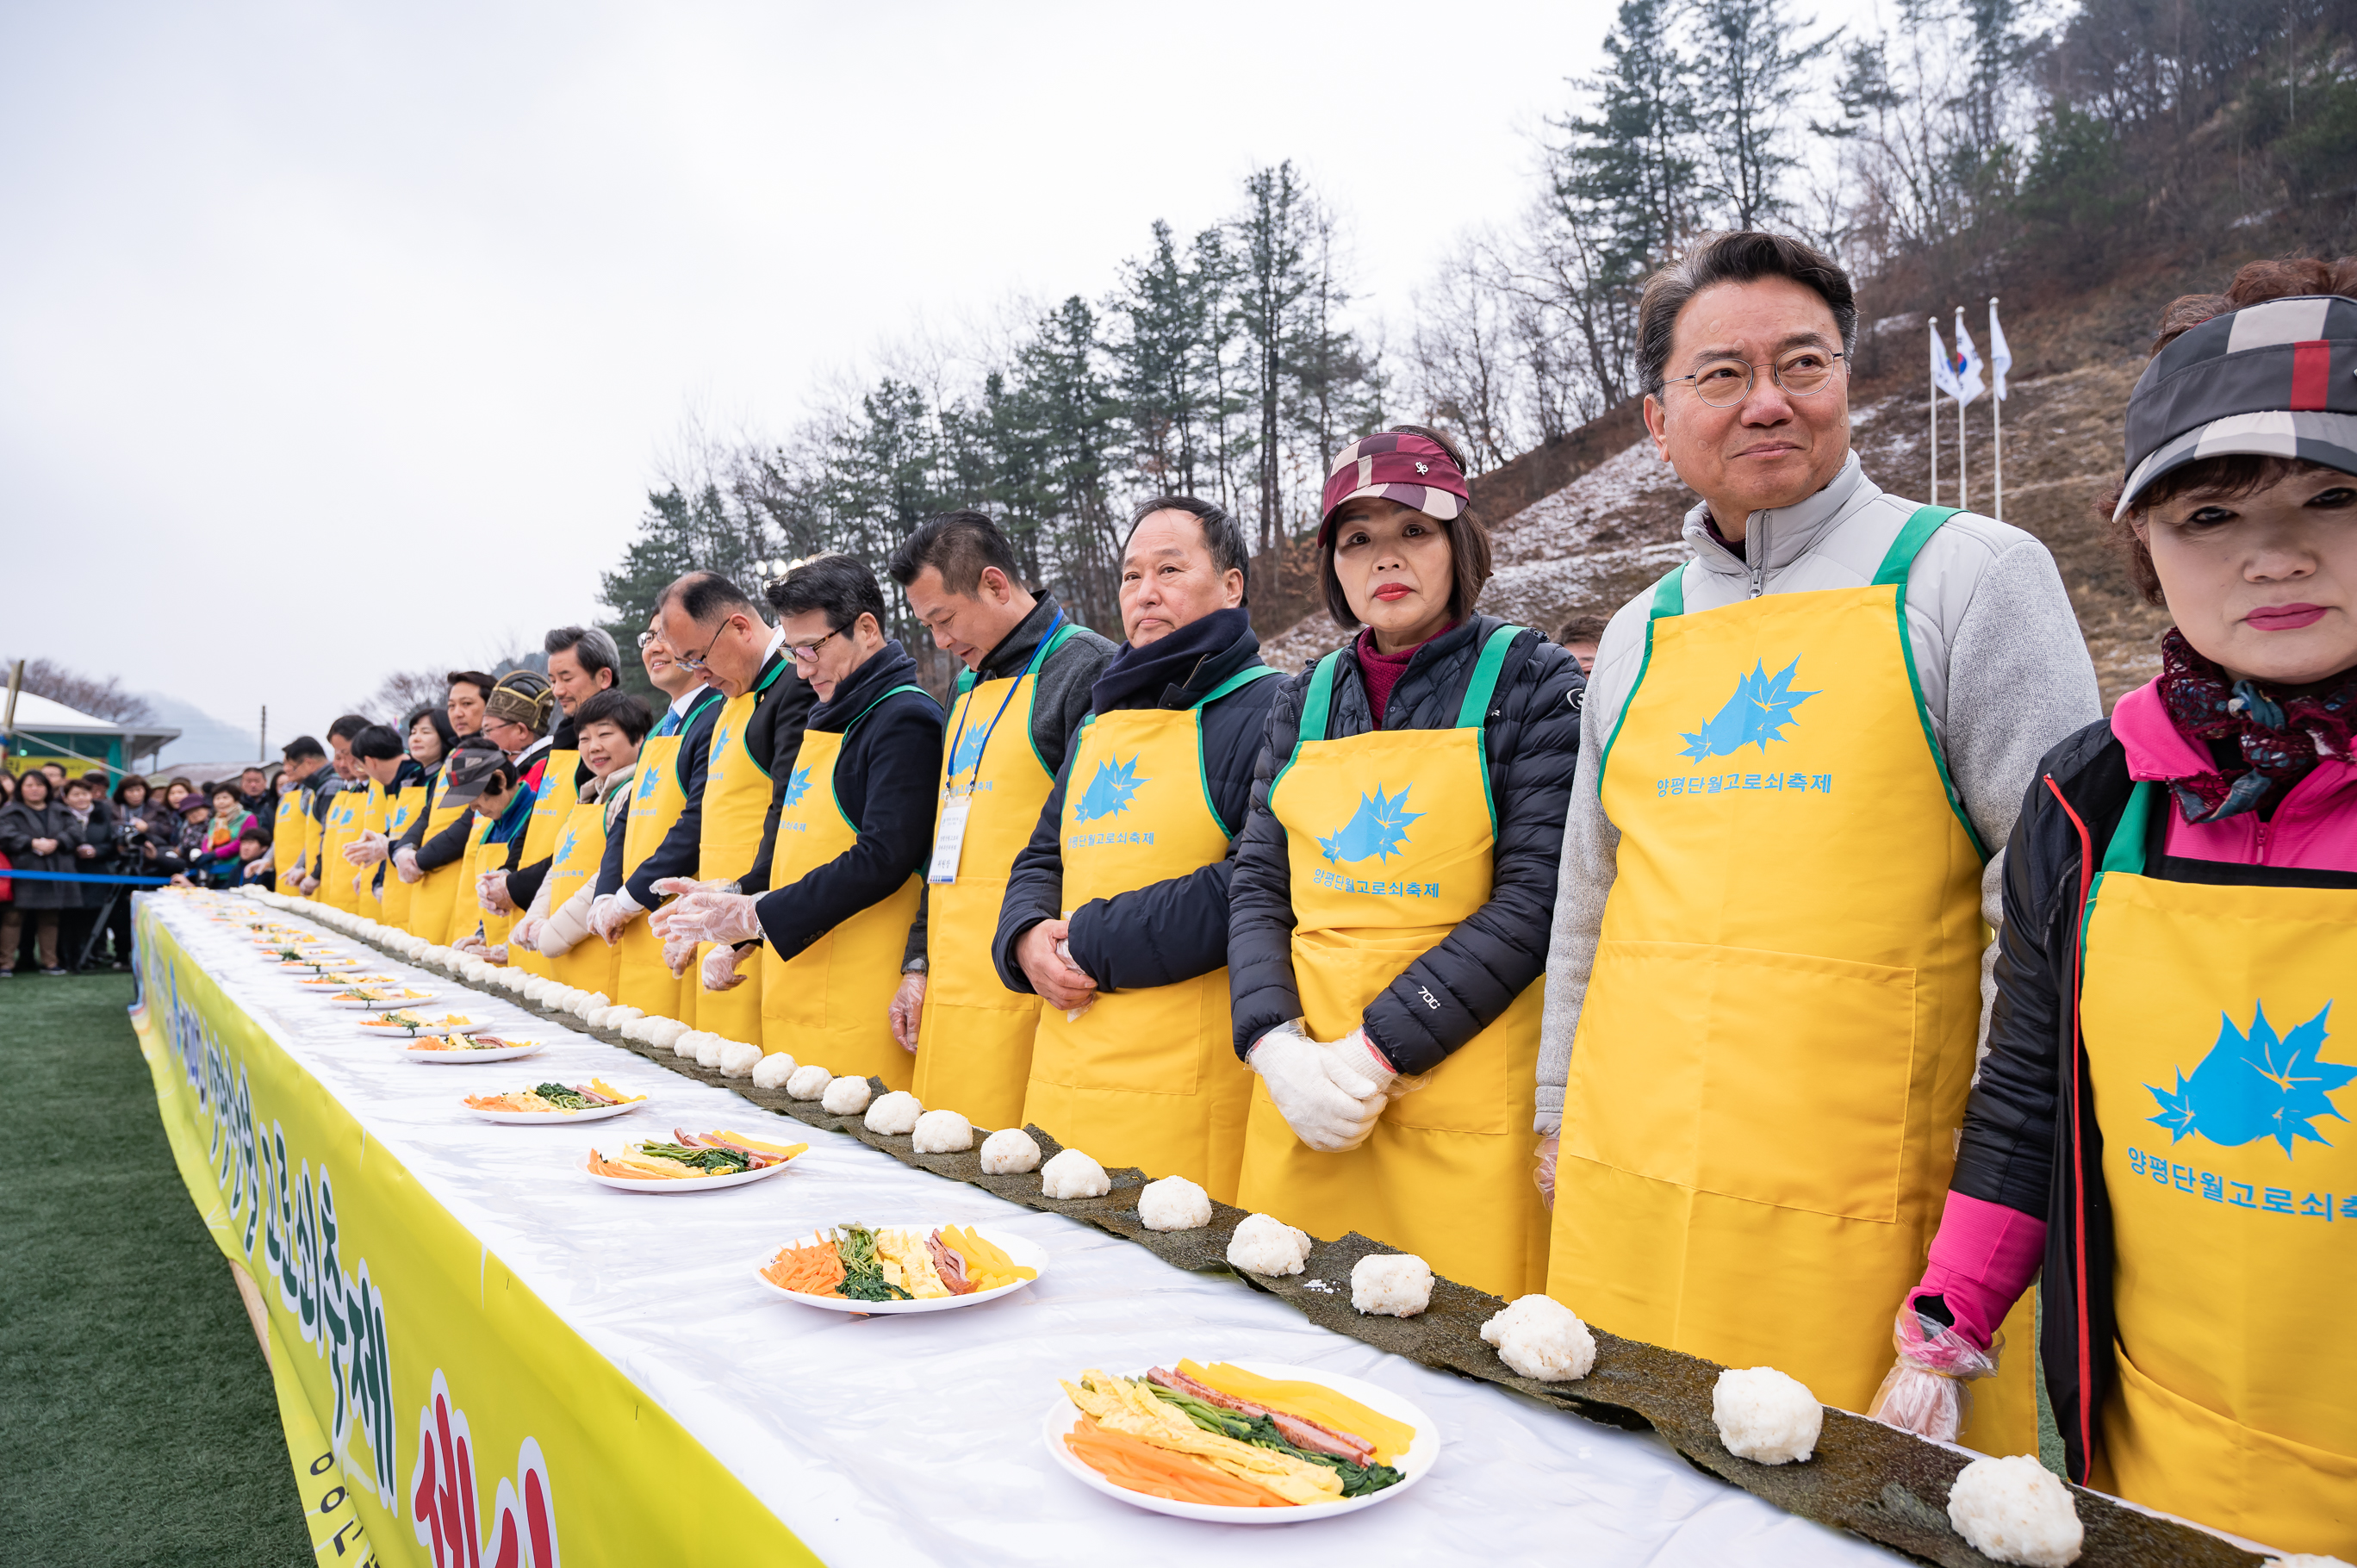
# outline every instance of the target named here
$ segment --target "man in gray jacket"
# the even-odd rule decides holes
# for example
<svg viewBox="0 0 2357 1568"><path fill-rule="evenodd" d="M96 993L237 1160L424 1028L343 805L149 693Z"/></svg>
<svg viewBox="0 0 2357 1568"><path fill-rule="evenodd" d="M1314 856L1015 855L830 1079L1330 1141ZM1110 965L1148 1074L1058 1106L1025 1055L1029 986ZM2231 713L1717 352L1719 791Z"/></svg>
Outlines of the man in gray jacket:
<svg viewBox="0 0 2357 1568"><path fill-rule="evenodd" d="M1975 1057L1988 925L1998 919L2001 851L2043 752L2101 714L2093 668L2051 556L2029 535L1984 518L1926 508L1879 490L1850 451L1846 366L1857 318L1849 280L1828 257L1782 236L1744 231L1712 237L1650 282L1641 311L1639 356L1648 427L1662 456L1702 499L1684 521L1692 558L1611 618L1588 683L1551 940L1538 1093L1542 1178L1556 1194L1549 1292L1609 1329L1737 1366L1770 1363L1803 1380L1824 1402L1864 1411L1889 1359L1888 1305L1912 1283L1939 1216ZM1983 1402L1992 1418L2028 1414L2002 1397Z"/></svg>

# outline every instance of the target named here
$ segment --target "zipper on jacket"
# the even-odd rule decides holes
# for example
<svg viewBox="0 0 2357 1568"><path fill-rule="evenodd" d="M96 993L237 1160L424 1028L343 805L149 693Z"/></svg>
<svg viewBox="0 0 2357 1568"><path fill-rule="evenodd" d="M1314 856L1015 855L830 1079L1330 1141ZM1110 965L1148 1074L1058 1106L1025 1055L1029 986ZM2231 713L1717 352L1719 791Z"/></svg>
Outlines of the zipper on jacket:
<svg viewBox="0 0 2357 1568"><path fill-rule="evenodd" d="M1767 512L1763 511L1755 514L1747 531L1746 558L1749 579L1749 597L1756 598L1763 595L1764 561L1767 553L1765 536ZM1758 545L1758 560L1754 560L1751 546L1756 542Z"/></svg>

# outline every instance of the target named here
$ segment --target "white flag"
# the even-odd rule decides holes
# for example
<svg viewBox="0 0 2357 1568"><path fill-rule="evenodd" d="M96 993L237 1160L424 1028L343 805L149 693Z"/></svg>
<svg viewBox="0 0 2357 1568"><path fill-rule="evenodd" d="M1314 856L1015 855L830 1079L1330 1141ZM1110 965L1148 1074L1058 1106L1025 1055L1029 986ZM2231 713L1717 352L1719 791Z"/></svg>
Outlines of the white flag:
<svg viewBox="0 0 2357 1568"><path fill-rule="evenodd" d="M1998 317L1996 303L1993 297L1989 306L1989 328L1991 343L1987 362L1992 382L1992 392L1995 398L2002 402L2007 395L2007 380L2013 360Z"/></svg>
<svg viewBox="0 0 2357 1568"><path fill-rule="evenodd" d="M1939 335L1935 321L1928 326L1932 382L1935 391L1960 397L1961 388L1955 375L1955 366Z"/></svg>
<svg viewBox="0 0 2357 1568"><path fill-rule="evenodd" d="M1957 307L1955 320L1955 336L1957 347L1954 375L1957 385L1953 393L1961 403L1967 404L1987 391L1982 376L1983 362L1977 349L1970 337L1963 317L1961 307Z"/></svg>

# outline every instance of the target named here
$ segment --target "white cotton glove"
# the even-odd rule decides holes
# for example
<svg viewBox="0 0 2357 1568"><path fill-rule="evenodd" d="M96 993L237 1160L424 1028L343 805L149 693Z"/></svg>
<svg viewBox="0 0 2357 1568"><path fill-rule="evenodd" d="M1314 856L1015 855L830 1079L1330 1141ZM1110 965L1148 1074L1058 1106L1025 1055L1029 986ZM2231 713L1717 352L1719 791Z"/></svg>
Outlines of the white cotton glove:
<svg viewBox="0 0 2357 1568"><path fill-rule="evenodd" d="M1249 1053L1248 1065L1260 1074L1279 1113L1303 1144L1318 1152L1340 1153L1360 1145L1371 1133L1387 1101L1371 1084L1366 1094L1352 1094L1341 1081L1352 1069L1339 1063L1329 1066L1334 1047L1310 1039L1295 1022L1283 1025L1263 1036Z"/></svg>
<svg viewBox="0 0 2357 1568"><path fill-rule="evenodd" d="M702 987L708 992L725 992L743 983L746 976L739 972L739 965L758 953L759 950L754 948L738 949L726 945L716 945L705 957L701 966Z"/></svg>
<svg viewBox="0 0 2357 1568"><path fill-rule="evenodd" d="M1322 1043L1325 1052L1324 1064L1329 1079L1348 1095L1361 1100L1372 1097L1395 1098L1401 1076L1369 1041L1361 1027L1335 1041Z"/></svg>
<svg viewBox="0 0 2357 1568"><path fill-rule="evenodd" d="M425 874L419 869L416 850L414 846L403 845L393 854L393 862L395 873L404 884L414 884L422 880Z"/></svg>
<svg viewBox="0 0 2357 1568"><path fill-rule="evenodd" d="M502 869L484 873L478 880L477 894L479 904L487 913L500 914L512 912L517 908L506 892L508 873Z"/></svg>
<svg viewBox="0 0 2357 1568"><path fill-rule="evenodd" d="M645 912L625 887L612 894L598 896L594 899L587 917L589 931L609 945L613 944L631 919Z"/></svg>
<svg viewBox="0 0 2357 1568"><path fill-rule="evenodd" d="M383 833L371 831L363 833L361 838L344 848L342 854L348 863L358 866L372 865L386 859L388 840Z"/></svg>
<svg viewBox="0 0 2357 1568"><path fill-rule="evenodd" d="M693 886L651 917L652 928L669 943L674 940L730 944L760 940L763 933L756 910L758 899L752 896ZM677 885L668 881L658 887Z"/></svg>

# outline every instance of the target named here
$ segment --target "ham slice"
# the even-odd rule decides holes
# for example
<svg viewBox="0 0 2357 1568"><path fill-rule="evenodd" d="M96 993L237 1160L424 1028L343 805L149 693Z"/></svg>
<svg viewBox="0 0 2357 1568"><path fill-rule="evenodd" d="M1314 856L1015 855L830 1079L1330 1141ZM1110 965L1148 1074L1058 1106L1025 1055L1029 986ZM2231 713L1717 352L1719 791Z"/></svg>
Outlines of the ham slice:
<svg viewBox="0 0 2357 1568"><path fill-rule="evenodd" d="M927 1239L927 1248L935 1269L945 1286L954 1294L973 1294L975 1286L964 1274L963 1258L941 1240L940 1233L936 1231Z"/></svg>
<svg viewBox="0 0 2357 1568"><path fill-rule="evenodd" d="M1213 1406L1248 1416L1267 1416L1286 1440L1303 1451L1325 1454L1361 1466L1372 1463L1373 1446L1369 1441L1304 1418L1258 1405L1211 1388L1199 1380L1167 1369L1157 1368L1149 1370L1148 1380Z"/></svg>

